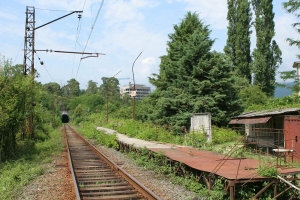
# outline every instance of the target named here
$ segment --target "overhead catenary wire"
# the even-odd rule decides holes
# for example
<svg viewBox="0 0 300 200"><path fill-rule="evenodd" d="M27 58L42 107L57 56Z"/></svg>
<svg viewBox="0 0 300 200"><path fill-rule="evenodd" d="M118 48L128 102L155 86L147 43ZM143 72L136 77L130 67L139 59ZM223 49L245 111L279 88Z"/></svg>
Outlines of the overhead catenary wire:
<svg viewBox="0 0 300 200"><path fill-rule="evenodd" d="M20 51L24 43L22 42L24 41L22 41L17 54L13 63L13 65L14 65L18 57Z"/></svg>
<svg viewBox="0 0 300 200"><path fill-rule="evenodd" d="M79 42L78 44L78 40L81 30L82 21L81 19L80 21L81 17L78 17L79 19L77 27L76 39L75 44L75 51L77 47L77 43L81 48L81 44ZM73 57L73 63L71 77L73 77L73 71L74 67L75 55ZM84 10L85 4L86 4L86 0L85 0L83 6L82 10Z"/></svg>
<svg viewBox="0 0 300 200"><path fill-rule="evenodd" d="M85 46L82 52L84 53L87 46L93 30L97 20L100 12L102 8L104 1L105 0L102 0L101 4L99 8L93 24L91 28L91 30ZM81 63L81 60L83 59L81 59L78 66L77 71L75 78L76 80L78 73Z"/></svg>
<svg viewBox="0 0 300 200"><path fill-rule="evenodd" d="M52 80L54 82L55 82L53 78L47 69L44 65L44 64L43 60L42 62L36 51L34 51L40 61L40 63L44 68Z"/></svg>
<svg viewBox="0 0 300 200"><path fill-rule="evenodd" d="M65 12L71 12L73 11L60 10L54 10L50 9L38 8L35 7L35 9L42 10L52 11Z"/></svg>

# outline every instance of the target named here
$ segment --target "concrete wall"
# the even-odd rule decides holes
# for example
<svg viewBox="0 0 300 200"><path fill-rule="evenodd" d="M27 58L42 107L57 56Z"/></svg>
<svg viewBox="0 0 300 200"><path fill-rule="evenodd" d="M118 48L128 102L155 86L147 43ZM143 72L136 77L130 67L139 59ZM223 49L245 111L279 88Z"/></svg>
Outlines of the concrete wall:
<svg viewBox="0 0 300 200"><path fill-rule="evenodd" d="M202 132L204 131L206 133L207 141L211 142L212 140L211 120L211 113L195 113L191 118L191 126L190 131L197 131Z"/></svg>

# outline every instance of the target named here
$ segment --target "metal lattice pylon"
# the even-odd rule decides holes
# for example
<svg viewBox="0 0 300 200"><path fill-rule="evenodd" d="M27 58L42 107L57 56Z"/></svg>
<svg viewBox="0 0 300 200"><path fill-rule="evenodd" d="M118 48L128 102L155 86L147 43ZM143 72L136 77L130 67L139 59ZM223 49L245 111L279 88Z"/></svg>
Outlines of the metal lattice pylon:
<svg viewBox="0 0 300 200"><path fill-rule="evenodd" d="M27 6L26 9L26 18L25 29L24 48L24 62L23 73L24 75L28 75L31 72L32 75L34 75L34 57L35 33L35 8L30 6Z"/></svg>
<svg viewBox="0 0 300 200"><path fill-rule="evenodd" d="M35 8L31 6L27 6L26 9L26 19L25 28L24 49L24 56L23 71L23 75L26 76L30 74L34 77L34 56L35 48L34 50L35 44ZM31 106L30 104L28 109L26 105L23 106L25 106L24 110L29 109L30 113L27 123L27 127L31 138L35 137L34 136L33 130L33 94L31 94L30 101L32 104ZM24 128L23 130L22 136L24 139Z"/></svg>

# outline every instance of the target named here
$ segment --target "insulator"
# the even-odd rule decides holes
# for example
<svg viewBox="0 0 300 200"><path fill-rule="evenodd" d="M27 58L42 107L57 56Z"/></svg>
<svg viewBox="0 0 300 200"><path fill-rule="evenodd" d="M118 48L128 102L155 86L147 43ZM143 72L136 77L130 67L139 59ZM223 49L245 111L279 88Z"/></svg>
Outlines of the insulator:
<svg viewBox="0 0 300 200"><path fill-rule="evenodd" d="M82 15L80 14L78 14L78 18L81 19Z"/></svg>
<svg viewBox="0 0 300 200"><path fill-rule="evenodd" d="M45 63L42 61L39 63L42 65Z"/></svg>

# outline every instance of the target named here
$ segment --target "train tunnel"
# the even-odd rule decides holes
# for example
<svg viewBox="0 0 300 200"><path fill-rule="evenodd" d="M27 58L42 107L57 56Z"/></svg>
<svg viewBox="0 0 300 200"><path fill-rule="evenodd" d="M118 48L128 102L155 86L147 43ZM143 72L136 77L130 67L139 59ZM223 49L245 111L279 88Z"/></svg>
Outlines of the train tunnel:
<svg viewBox="0 0 300 200"><path fill-rule="evenodd" d="M65 113L63 115L62 113L61 119L62 123L68 123L69 121L69 115Z"/></svg>

